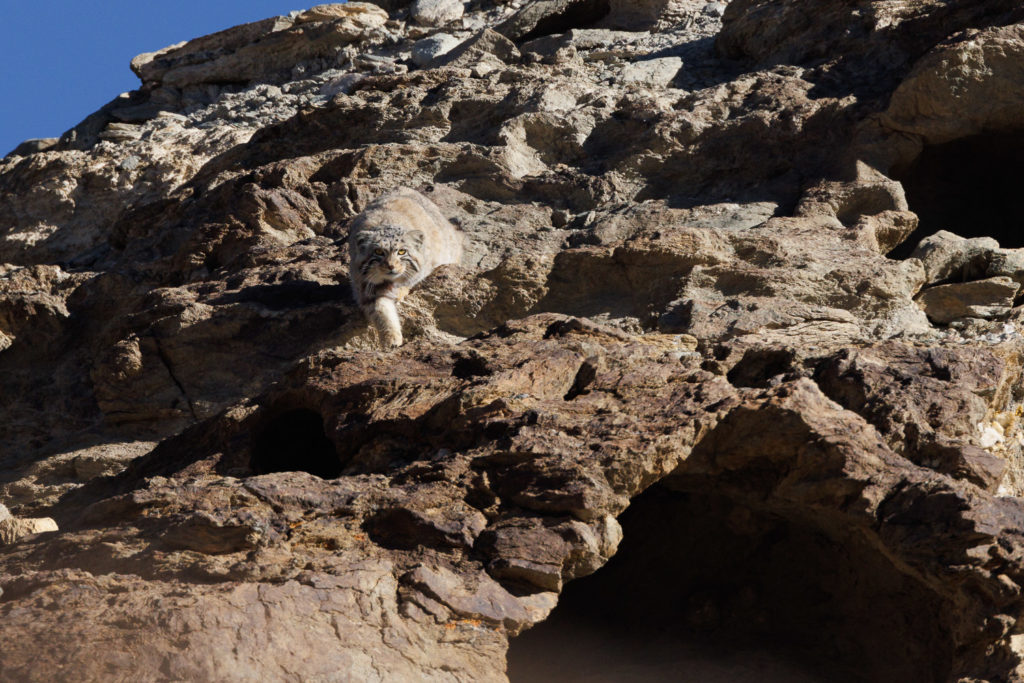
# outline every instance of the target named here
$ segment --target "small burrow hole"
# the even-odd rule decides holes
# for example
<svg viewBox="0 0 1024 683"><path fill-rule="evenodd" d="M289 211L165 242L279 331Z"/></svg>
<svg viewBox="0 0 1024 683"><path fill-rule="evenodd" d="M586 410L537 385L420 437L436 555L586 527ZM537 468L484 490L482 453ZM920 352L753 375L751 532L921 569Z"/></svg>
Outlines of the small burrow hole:
<svg viewBox="0 0 1024 683"><path fill-rule="evenodd" d="M780 377L792 371L795 360L795 353L788 349L748 349L732 369L727 372L727 379L736 387L766 388L773 385Z"/></svg>
<svg viewBox="0 0 1024 683"><path fill-rule="evenodd" d="M917 158L905 166L892 169L891 176L903 184L910 210L916 213L920 220L918 229L888 255L892 258L903 259L910 256L920 240L941 230L947 230L965 238L992 237L1004 248L1024 248L1024 232L1017 199L1024 179L1024 131L970 136L942 144L926 146Z"/></svg>
<svg viewBox="0 0 1024 683"><path fill-rule="evenodd" d="M334 445L326 435L322 416L313 410L305 409L295 409L283 413L272 419L254 434L251 445L251 469L256 475L277 472L303 471L325 479L340 477L343 464Z"/></svg>
<svg viewBox="0 0 1024 683"><path fill-rule="evenodd" d="M457 353L453 358L454 362L452 369L452 376L461 379L471 379L477 377L483 377L492 375L494 371L487 359L477 352L470 350L471 351Z"/></svg>
<svg viewBox="0 0 1024 683"><path fill-rule="evenodd" d="M544 18L528 33L520 38L517 42L522 43L545 36L565 33L573 29L587 28L595 25L610 14L611 8L609 0L577 0L561 12Z"/></svg>
<svg viewBox="0 0 1024 683"><path fill-rule="evenodd" d="M813 527L747 508L724 496L676 492L657 484L636 499L620 518L625 536L616 555L593 575L568 583L550 617L512 640L508 655L508 673L512 683L647 681L688 681L744 683L810 683L854 681L941 681L949 679L953 646L942 625L944 605L866 546L836 541Z"/></svg>

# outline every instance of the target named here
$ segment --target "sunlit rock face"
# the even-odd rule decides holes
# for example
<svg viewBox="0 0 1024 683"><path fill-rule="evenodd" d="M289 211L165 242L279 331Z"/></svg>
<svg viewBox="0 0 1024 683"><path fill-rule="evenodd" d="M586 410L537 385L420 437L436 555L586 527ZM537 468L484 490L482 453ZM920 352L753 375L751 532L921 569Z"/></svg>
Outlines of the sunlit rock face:
<svg viewBox="0 0 1024 683"><path fill-rule="evenodd" d="M131 66L142 82L57 139L28 141L0 161L0 449L2 680L618 680L633 675L738 680L1019 680L1024 466L1021 431L1024 240L1014 212L1023 126L1024 13L1017 2L882 2L537 0L532 2L385 1L320 5L137 56ZM354 302L349 284L348 225L372 200L397 186L419 189L464 233L463 261L439 268L399 305L406 344L386 351Z"/></svg>

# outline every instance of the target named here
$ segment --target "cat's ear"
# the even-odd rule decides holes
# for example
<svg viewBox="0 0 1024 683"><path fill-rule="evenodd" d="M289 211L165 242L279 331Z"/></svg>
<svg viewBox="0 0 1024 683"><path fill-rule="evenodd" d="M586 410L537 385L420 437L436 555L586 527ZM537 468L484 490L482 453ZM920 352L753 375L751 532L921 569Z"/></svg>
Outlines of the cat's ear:
<svg viewBox="0 0 1024 683"><path fill-rule="evenodd" d="M417 230L412 230L406 233L406 238L411 245L417 248L421 248L425 240L425 235L423 231Z"/></svg>

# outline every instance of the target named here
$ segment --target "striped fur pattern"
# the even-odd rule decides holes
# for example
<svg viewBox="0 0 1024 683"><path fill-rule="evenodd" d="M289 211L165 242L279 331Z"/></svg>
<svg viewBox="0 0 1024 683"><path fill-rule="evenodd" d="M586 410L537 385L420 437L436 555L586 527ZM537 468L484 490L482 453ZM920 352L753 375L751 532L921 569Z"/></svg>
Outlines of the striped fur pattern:
<svg viewBox="0 0 1024 683"><path fill-rule="evenodd" d="M415 190L404 188L389 193L371 203L353 222L349 238L351 261L350 271L354 296L369 320L380 333L385 346L400 346L403 341L397 306L413 287L425 278L438 266L458 263L462 255L462 236L431 201Z"/></svg>

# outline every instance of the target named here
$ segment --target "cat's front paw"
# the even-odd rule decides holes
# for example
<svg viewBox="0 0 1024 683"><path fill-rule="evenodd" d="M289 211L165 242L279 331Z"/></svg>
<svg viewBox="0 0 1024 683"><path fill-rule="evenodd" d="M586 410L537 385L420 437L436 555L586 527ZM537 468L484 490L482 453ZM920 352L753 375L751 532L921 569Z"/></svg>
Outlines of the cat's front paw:
<svg viewBox="0 0 1024 683"><path fill-rule="evenodd" d="M386 348L397 348L403 344L403 338L400 331L388 330L383 335L383 343Z"/></svg>

